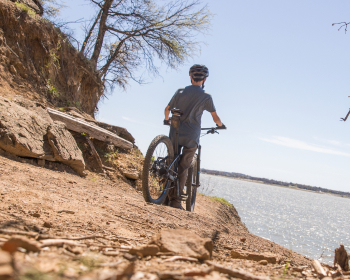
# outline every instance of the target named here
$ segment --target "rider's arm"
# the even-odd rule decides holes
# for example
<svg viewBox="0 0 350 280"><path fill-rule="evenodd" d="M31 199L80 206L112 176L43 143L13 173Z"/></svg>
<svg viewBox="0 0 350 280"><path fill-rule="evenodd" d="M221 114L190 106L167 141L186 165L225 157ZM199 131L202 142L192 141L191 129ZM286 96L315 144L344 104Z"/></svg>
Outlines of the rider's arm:
<svg viewBox="0 0 350 280"><path fill-rule="evenodd" d="M165 109L164 114L165 116L165 120L169 120L170 108L169 104Z"/></svg>
<svg viewBox="0 0 350 280"><path fill-rule="evenodd" d="M216 112L211 112L212 117L214 122L219 126L222 126L223 125L219 117Z"/></svg>

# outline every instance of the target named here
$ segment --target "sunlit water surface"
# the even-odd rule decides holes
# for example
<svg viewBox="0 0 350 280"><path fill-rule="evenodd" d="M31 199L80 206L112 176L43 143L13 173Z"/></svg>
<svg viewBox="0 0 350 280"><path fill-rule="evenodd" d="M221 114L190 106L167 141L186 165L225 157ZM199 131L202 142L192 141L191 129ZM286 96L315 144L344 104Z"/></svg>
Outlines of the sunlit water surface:
<svg viewBox="0 0 350 280"><path fill-rule="evenodd" d="M350 246L350 225L349 221L350 207L350 199L343 198L329 195L286 188L221 177L201 174L201 186L198 192L224 198L234 205L243 221L251 233L267 239L292 250L311 258L318 259L323 262L332 264L334 257L334 249L343 244L349 252Z"/></svg>

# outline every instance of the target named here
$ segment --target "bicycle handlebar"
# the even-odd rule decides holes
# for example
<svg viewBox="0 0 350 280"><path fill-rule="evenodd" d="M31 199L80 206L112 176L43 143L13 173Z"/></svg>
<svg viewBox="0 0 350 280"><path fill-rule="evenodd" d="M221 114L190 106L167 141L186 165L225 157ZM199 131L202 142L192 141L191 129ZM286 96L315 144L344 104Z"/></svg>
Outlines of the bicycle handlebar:
<svg viewBox="0 0 350 280"><path fill-rule="evenodd" d="M210 128L201 128L201 130L207 130L207 134L212 134L216 133L219 134L219 132L217 130L227 129L225 125L221 125L223 126L219 126Z"/></svg>
<svg viewBox="0 0 350 280"><path fill-rule="evenodd" d="M201 130L216 130L227 129L227 127L226 126L222 127L218 127L220 126L216 127L206 128L201 128Z"/></svg>
<svg viewBox="0 0 350 280"><path fill-rule="evenodd" d="M214 134L215 132L218 133L216 130L219 130L226 129L228 128L224 125L215 127L207 128L201 128L201 130L207 130L207 133L210 134L210 133ZM166 125L170 126L170 123L171 119L167 120L165 120L163 121L163 125Z"/></svg>

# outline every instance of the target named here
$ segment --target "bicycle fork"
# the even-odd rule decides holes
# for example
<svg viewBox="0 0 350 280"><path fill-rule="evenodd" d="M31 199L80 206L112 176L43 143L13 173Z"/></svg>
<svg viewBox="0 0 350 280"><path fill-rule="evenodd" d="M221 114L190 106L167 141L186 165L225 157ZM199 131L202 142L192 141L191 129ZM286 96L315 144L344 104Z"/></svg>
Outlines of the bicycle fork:
<svg viewBox="0 0 350 280"><path fill-rule="evenodd" d="M197 170L196 179L196 188L198 188L200 184L200 168L201 152L201 145L199 145L198 148L197 163L197 168L196 172Z"/></svg>

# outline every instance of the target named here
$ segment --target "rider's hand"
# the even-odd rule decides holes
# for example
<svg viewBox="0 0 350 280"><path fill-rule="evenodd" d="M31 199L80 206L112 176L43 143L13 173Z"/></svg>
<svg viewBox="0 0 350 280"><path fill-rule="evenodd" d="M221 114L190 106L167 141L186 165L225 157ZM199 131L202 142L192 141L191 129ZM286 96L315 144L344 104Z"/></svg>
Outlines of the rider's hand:
<svg viewBox="0 0 350 280"><path fill-rule="evenodd" d="M216 124L217 128L222 129L226 129L226 126L222 123L221 127L220 125L219 127L218 124Z"/></svg>
<svg viewBox="0 0 350 280"><path fill-rule="evenodd" d="M164 118L163 124L165 125L169 125L170 127L170 119L166 120Z"/></svg>

